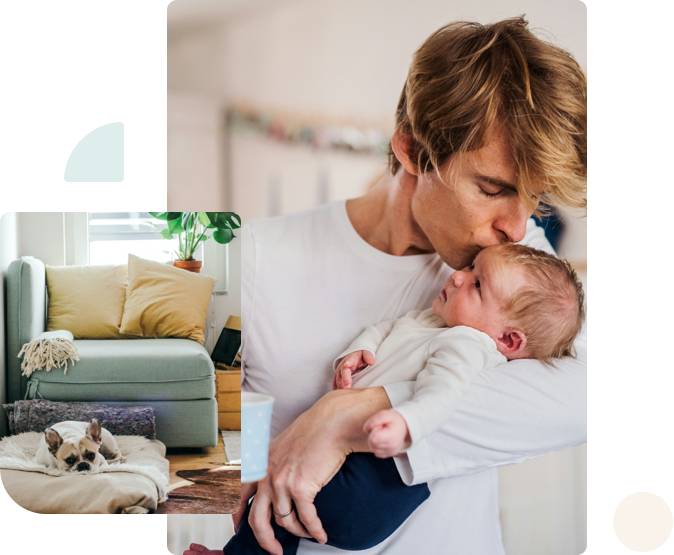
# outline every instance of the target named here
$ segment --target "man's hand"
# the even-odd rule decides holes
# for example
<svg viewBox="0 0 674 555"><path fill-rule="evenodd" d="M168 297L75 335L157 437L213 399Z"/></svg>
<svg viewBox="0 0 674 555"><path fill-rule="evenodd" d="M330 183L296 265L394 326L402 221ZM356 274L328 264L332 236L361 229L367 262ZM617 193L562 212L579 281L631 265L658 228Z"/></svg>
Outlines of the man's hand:
<svg viewBox="0 0 674 555"><path fill-rule="evenodd" d="M357 372L375 363L375 357L370 351L360 350L351 353L342 358L335 371L332 384L333 390L342 389L350 389L352 384L352 375Z"/></svg>
<svg viewBox="0 0 674 555"><path fill-rule="evenodd" d="M251 483L246 483L241 485L241 504L239 509L232 515L233 519L235 533L237 532L240 523L247 508L249 499L255 494L257 490L258 482L253 482Z"/></svg>
<svg viewBox="0 0 674 555"><path fill-rule="evenodd" d="M199 544L190 544L189 549L184 551L182 555L223 555L223 549L215 550L210 550L204 546Z"/></svg>
<svg viewBox="0 0 674 555"><path fill-rule="evenodd" d="M410 444L409 431L405 419L397 412L393 410L384 410L377 413L368 419L364 426L364 432L368 434L368 443L370 451L374 453L378 458L388 458L397 455L402 449Z"/></svg>
<svg viewBox="0 0 674 555"><path fill-rule="evenodd" d="M327 536L317 515L313 500L322 487L329 482L339 469L350 452L367 451L367 437L363 432L363 424L373 414L380 410L390 408L390 401L382 387L368 389L332 391L322 398L274 440L270 447L267 477L259 482L249 517L249 522L261 547L274 555L283 555L282 547L275 538L270 522L273 513L284 516L294 505L295 509L285 518L276 518L276 523L298 537L312 537L321 543L327 542Z"/></svg>

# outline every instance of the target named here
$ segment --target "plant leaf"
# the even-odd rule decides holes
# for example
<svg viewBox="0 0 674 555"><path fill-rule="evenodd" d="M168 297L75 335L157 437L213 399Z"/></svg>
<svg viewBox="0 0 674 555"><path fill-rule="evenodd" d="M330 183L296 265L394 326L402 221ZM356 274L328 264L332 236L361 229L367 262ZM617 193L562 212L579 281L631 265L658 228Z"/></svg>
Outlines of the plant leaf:
<svg viewBox="0 0 674 555"><path fill-rule="evenodd" d="M228 222L232 228L233 229L237 229L241 227L241 220L239 215L233 212L225 212L224 214Z"/></svg>
<svg viewBox="0 0 674 555"><path fill-rule="evenodd" d="M171 220L168 220L168 230L172 233L181 233L185 231L181 223L180 219L175 219Z"/></svg>
<svg viewBox="0 0 674 555"><path fill-rule="evenodd" d="M206 213L209 219L210 223L208 227L209 229L213 229L217 228L218 213L216 212L208 212Z"/></svg>
<svg viewBox="0 0 674 555"><path fill-rule="evenodd" d="M183 213L179 212L168 212L167 215L166 219L169 221L180 219Z"/></svg>
<svg viewBox="0 0 674 555"><path fill-rule="evenodd" d="M173 238L173 234L171 232L169 228L162 230L160 233L161 236L168 240L170 240Z"/></svg>
<svg viewBox="0 0 674 555"><path fill-rule="evenodd" d="M182 214L182 226L184 230L189 232L192 226L191 223L192 213L190 212L185 212L183 213Z"/></svg>
<svg viewBox="0 0 674 555"><path fill-rule="evenodd" d="M206 212L199 212L198 215L198 219L201 224L205 227L208 227L211 223L211 222Z"/></svg>
<svg viewBox="0 0 674 555"><path fill-rule="evenodd" d="M213 234L213 239L220 244L226 244L232 241L235 236L233 232L229 229L217 229Z"/></svg>
<svg viewBox="0 0 674 555"><path fill-rule="evenodd" d="M215 212L211 213L207 213L214 227L218 229L238 229L241 225L240 217L235 212Z"/></svg>
<svg viewBox="0 0 674 555"><path fill-rule="evenodd" d="M162 220L166 220L167 218L168 212L147 212L153 217Z"/></svg>

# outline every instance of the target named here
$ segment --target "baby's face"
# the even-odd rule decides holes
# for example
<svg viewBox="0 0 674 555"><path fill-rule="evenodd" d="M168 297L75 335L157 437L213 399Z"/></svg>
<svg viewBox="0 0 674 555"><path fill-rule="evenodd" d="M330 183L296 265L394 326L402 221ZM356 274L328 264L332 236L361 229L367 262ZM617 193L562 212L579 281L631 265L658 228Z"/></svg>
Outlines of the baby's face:
<svg viewBox="0 0 674 555"><path fill-rule="evenodd" d="M507 324L505 316L502 311L504 302L512 292L523 284L525 274L516 265L503 263L492 248L485 248L477 255L472 265L456 272L450 276L440 293L433 303L433 311L450 327L464 325L481 331L495 339L501 336Z"/></svg>

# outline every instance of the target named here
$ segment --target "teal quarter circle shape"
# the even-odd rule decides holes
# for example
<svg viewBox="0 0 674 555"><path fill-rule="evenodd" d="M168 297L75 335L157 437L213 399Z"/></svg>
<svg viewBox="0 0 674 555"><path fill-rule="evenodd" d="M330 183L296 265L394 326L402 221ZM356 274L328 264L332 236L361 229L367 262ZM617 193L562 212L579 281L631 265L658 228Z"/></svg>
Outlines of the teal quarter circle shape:
<svg viewBox="0 0 674 555"><path fill-rule="evenodd" d="M66 165L64 178L66 182L121 182L124 178L124 126L122 122L117 122L104 125L92 131L79 141L71 153Z"/></svg>

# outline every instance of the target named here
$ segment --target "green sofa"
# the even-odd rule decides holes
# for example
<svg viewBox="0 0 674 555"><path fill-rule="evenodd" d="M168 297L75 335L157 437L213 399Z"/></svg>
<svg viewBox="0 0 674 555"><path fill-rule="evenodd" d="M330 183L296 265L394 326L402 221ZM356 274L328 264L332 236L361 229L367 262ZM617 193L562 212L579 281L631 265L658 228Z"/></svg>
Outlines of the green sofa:
<svg viewBox="0 0 674 555"><path fill-rule="evenodd" d="M45 331L48 308L45 265L35 257L24 257L9 264L6 278L7 344L7 382L8 402L24 399L42 398L53 401L71 401L94 402L118 405L136 405L151 406L155 408L157 437L168 447L203 447L216 445L218 438L216 389L214 366L206 349L196 341L185 339L139 339L75 340L80 359L74 366L69 365L66 376L61 368L36 372L29 378L21 375L21 359L17 357L23 345Z"/></svg>

